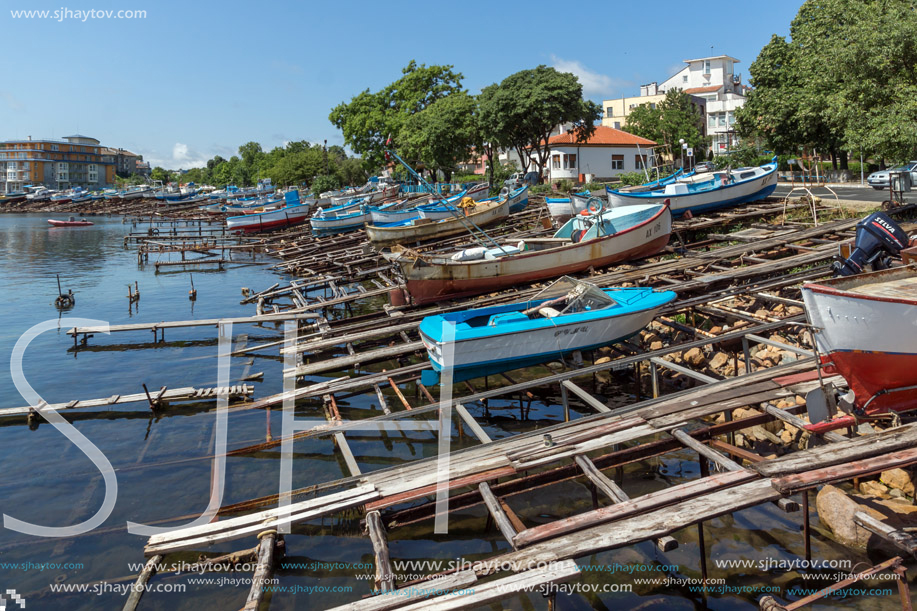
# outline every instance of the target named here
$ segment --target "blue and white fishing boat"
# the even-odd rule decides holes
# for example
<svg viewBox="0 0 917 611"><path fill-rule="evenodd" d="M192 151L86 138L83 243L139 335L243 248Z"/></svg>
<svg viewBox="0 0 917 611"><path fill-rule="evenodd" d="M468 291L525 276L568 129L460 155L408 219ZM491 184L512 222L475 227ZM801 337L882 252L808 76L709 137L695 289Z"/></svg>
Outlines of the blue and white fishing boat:
<svg viewBox="0 0 917 611"><path fill-rule="evenodd" d="M693 213L721 208L759 200L769 196L777 187L777 163L775 157L770 163L756 167L745 167L732 170L698 174L683 177L662 187L641 192L608 191L608 203L613 207L637 204L661 203L668 199L673 215L680 216L689 211Z"/></svg>
<svg viewBox="0 0 917 611"><path fill-rule="evenodd" d="M575 351L594 349L624 340L636 334L653 320L661 308L677 298L673 291L657 292L650 288L615 288L602 290L589 283L564 276L529 301L447 313L424 318L418 329L433 368L422 373L422 384L437 384L444 369L451 369L454 382L557 360Z"/></svg>
<svg viewBox="0 0 917 611"><path fill-rule="evenodd" d="M463 191L444 200L401 209L396 206L389 208L382 206L369 206L370 222L377 224L389 224L403 222L418 218L429 218L435 220L445 219L455 215L453 211L458 203L466 196L467 192ZM422 216L421 211L425 212L430 216Z"/></svg>
<svg viewBox="0 0 917 611"><path fill-rule="evenodd" d="M548 197L545 201L550 215L554 218L560 220L565 220L586 210L588 210L591 202L594 209L593 212L597 212L599 208L604 207L604 202L595 197L588 190L583 192L571 194L570 197L554 198Z"/></svg>

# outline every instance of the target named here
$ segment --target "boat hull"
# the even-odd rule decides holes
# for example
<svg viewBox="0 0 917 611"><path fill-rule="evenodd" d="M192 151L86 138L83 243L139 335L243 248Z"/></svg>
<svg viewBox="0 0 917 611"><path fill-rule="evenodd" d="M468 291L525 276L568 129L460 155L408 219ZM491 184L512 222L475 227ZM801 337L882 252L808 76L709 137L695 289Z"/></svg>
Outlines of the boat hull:
<svg viewBox="0 0 917 611"><path fill-rule="evenodd" d="M764 199L773 193L777 185L776 163L772 168L764 174L751 179L730 184L704 191L682 194L675 194L657 190L640 193L625 193L618 191L607 191L609 206L614 207L638 204L659 203L669 200L673 215L677 217L689 212L694 213L708 211Z"/></svg>
<svg viewBox="0 0 917 611"><path fill-rule="evenodd" d="M508 217L510 203L508 199L501 202L479 204L472 213L462 219L455 218L447 219L441 221L394 227L383 227L371 225L366 227L367 237L374 245L383 246L398 244L412 244L422 241L441 238L468 232L466 219L472 221L480 228L500 222ZM480 212L476 208L483 208Z"/></svg>
<svg viewBox="0 0 917 611"><path fill-rule="evenodd" d="M810 283L803 286L803 296L810 323L821 329L815 336L820 357L827 373L838 373L843 376L855 394L854 406L866 409L868 413L917 409L917 389L896 391L885 394L880 392L917 385L917 296L913 292L909 298L888 297L855 293L832 285L832 280L824 283ZM855 282L867 282L902 276L910 272L917 281L917 270L906 268L849 277Z"/></svg>
<svg viewBox="0 0 917 611"><path fill-rule="evenodd" d="M496 291L513 286L583 271L590 267L601 268L618 262L650 256L660 252L668 243L671 232L672 217L667 207L661 206L657 214L631 228L612 235L541 251L534 251L495 259L464 262L430 263L421 259L397 259L406 282L407 291L416 305Z"/></svg>
<svg viewBox="0 0 917 611"><path fill-rule="evenodd" d="M425 333L422 324L420 335L435 373L440 374L446 365L445 361L451 350L452 381L456 382L560 359L574 351L591 350L625 340L635 335L652 321L662 305L675 298L673 293L667 295L655 294L651 307L624 312L611 316L586 320L575 318L568 321L552 319L552 323L536 329L526 328L480 337L464 339L458 338L453 342L444 342ZM439 331L439 338L447 337L445 328ZM437 381L427 375L424 383Z"/></svg>
<svg viewBox="0 0 917 611"><path fill-rule="evenodd" d="M227 218L227 230L251 233L260 232L282 227L292 226L306 222L309 215L308 206L293 206L262 213Z"/></svg>
<svg viewBox="0 0 917 611"><path fill-rule="evenodd" d="M89 221L64 221L49 219L48 222L51 225L57 227L75 227L90 226L95 224Z"/></svg>

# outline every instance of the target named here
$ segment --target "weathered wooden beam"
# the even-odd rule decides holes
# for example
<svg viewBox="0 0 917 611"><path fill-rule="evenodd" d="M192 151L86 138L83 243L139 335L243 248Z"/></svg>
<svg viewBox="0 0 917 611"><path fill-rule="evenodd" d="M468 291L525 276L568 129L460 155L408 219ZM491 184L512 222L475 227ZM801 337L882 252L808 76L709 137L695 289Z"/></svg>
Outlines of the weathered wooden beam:
<svg viewBox="0 0 917 611"><path fill-rule="evenodd" d="M260 542L256 567L252 578L251 587L242 611L257 611L265 597L266 591L264 585L269 585L274 566L275 548L278 536L276 531L267 531L259 535Z"/></svg>
<svg viewBox="0 0 917 611"><path fill-rule="evenodd" d="M376 562L375 581L378 588L383 592L389 593L395 589L394 577L386 537L386 530L381 521L380 511L372 511L366 514L366 522L367 530L373 546Z"/></svg>
<svg viewBox="0 0 917 611"><path fill-rule="evenodd" d="M456 404L455 409L462 419L468 426L481 443L486 444L491 442L490 438L484 430L462 404Z"/></svg>
<svg viewBox="0 0 917 611"><path fill-rule="evenodd" d="M794 427L806 431L805 427L808 423L800 418L781 409L770 403L765 403L764 408L765 412ZM832 442L844 442L850 439L832 431L828 431L823 433L816 433L827 441Z"/></svg>
<svg viewBox="0 0 917 611"><path fill-rule="evenodd" d="M675 429L669 432L681 443L687 447L695 451L728 471L740 471L744 469L736 462L719 452L697 441L686 432L680 429Z"/></svg>
<svg viewBox="0 0 917 611"><path fill-rule="evenodd" d="M510 545L515 549L514 537L517 534L508 517L493 494L486 482L481 482L478 486L479 491L499 530Z"/></svg>
<svg viewBox="0 0 917 611"><path fill-rule="evenodd" d="M854 515L854 521L858 524L908 553L917 556L917 536L902 530L899 530L888 524L879 520L871 515L861 511L857 511Z"/></svg>
<svg viewBox="0 0 917 611"><path fill-rule="evenodd" d="M405 344L401 344L337 358L324 360L313 363L298 366L294 368L284 370L284 376L306 376L324 372L341 370L359 363L364 363L391 358L414 352L423 348L423 342L419 341Z"/></svg>
<svg viewBox="0 0 917 611"><path fill-rule="evenodd" d="M148 560L138 577L124 606L122 611L134 611L139 604L142 596L150 579L156 572L157 568L163 559L163 555L155 555Z"/></svg>
<svg viewBox="0 0 917 611"><path fill-rule="evenodd" d="M588 392L577 385L571 380L565 380L561 383L562 386L575 394L589 406L599 412L610 412L611 409L594 397Z"/></svg>
<svg viewBox="0 0 917 611"><path fill-rule="evenodd" d="M809 489L824 484L877 474L893 468L903 468L917 463L917 447L859 460L855 460L799 473L794 473L771 479L774 488L784 494L788 494ZM812 458L813 464L817 464L816 459ZM822 446L819 450L828 449Z"/></svg>
<svg viewBox="0 0 917 611"><path fill-rule="evenodd" d="M477 581L477 577L473 571L463 570L455 573L441 576L425 581L420 586L411 586L329 609L328 611L390 611L394 609L402 608L419 600L424 600L442 593L460 590L472 585Z"/></svg>

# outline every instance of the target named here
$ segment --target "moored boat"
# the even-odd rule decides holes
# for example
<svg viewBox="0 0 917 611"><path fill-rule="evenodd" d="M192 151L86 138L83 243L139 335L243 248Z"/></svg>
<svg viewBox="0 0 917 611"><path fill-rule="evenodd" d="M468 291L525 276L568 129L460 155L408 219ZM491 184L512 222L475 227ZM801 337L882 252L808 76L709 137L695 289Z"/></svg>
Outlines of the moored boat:
<svg viewBox="0 0 917 611"><path fill-rule="evenodd" d="M561 358L574 351L594 349L621 341L637 333L653 320L660 309L677 297L673 291L657 292L650 288L615 288L602 290L589 283L563 277L529 301L447 313L424 318L419 327L420 335L434 370L422 373L423 384L438 383L441 372L451 370L453 382L547 362Z"/></svg>
<svg viewBox="0 0 917 611"><path fill-rule="evenodd" d="M623 190L607 191L608 203L613 207L644 203L660 203L668 198L671 202L672 213L677 216L690 212L695 213L760 200L770 195L777 187L777 166L776 158L770 163L756 167L746 167L728 171L720 171L689 176L648 191L627 192Z"/></svg>
<svg viewBox="0 0 917 611"><path fill-rule="evenodd" d="M490 248L481 247L454 254L418 254L402 249L382 254L398 265L405 280L407 290L415 304L423 304L448 298L467 296L500 290L508 287L582 271L591 267L600 268L616 262L650 256L665 248L671 234L672 216L666 204L654 204L602 211L598 214L573 217L550 238L528 238L516 244Z"/></svg>
<svg viewBox="0 0 917 611"><path fill-rule="evenodd" d="M270 230L277 228L291 226L303 223L308 219L310 212L310 205L300 204L298 192L294 190L285 194L286 206L274 210L237 216L231 216L226 219L227 229L234 232L245 232L250 233Z"/></svg>
<svg viewBox="0 0 917 611"><path fill-rule="evenodd" d="M49 219L48 222L51 225L57 227L69 227L90 226L95 224L91 221L83 220L79 220L74 217L70 217L69 220L61 220Z"/></svg>
<svg viewBox="0 0 917 611"><path fill-rule="evenodd" d="M466 208L467 214L456 211L452 217L437 221L421 218L417 218L387 226L367 225L366 230L369 241L377 246L389 246L395 244L408 244L460 234L469 230L472 222L479 227L490 225L503 221L509 216L510 198L505 197L498 201L482 202L472 207Z"/></svg>

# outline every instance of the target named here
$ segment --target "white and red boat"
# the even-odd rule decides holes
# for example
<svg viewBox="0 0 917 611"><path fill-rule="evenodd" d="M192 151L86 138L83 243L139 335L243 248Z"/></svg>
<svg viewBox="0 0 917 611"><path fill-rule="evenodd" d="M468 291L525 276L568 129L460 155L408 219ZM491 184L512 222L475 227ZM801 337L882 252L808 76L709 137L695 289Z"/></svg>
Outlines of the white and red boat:
<svg viewBox="0 0 917 611"><path fill-rule="evenodd" d="M821 431L852 425L858 420L881 414L917 409L917 266L907 266L804 284L802 292L809 321L816 329L815 340L823 371L828 374L839 374L844 377L854 394L853 407L850 415L810 425L811 429Z"/></svg>
<svg viewBox="0 0 917 611"><path fill-rule="evenodd" d="M582 271L590 267L601 268L618 262L650 256L660 252L668 243L672 226L672 215L667 203L630 206L602 211L594 215L576 216L559 229L552 238L528 238L513 245L471 248L455 254L423 253L400 249L382 253L384 257L398 265L405 280L407 290L416 305L447 299L480 294Z"/></svg>
<svg viewBox="0 0 917 611"><path fill-rule="evenodd" d="M61 220L49 219L48 222L51 225L57 227L69 227L90 226L95 224L91 221L83 220L78 220L71 216L69 220Z"/></svg>

